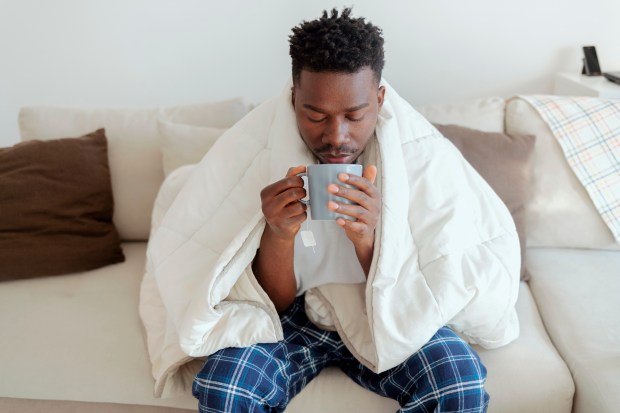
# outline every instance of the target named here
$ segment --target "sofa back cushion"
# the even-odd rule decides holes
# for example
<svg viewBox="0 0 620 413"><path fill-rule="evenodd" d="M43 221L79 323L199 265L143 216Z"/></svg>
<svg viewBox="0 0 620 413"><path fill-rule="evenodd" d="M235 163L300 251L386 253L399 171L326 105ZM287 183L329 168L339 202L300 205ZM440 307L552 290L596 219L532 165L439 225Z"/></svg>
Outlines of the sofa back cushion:
<svg viewBox="0 0 620 413"><path fill-rule="evenodd" d="M533 247L560 247L573 248L620 249L611 232L598 213L587 192L574 174L564 156L562 149L548 126L533 107L525 100L517 97L508 101L506 108L506 132L510 134L530 134L536 136L532 173L530 198L526 206L527 245Z"/></svg>
<svg viewBox="0 0 620 413"><path fill-rule="evenodd" d="M24 107L18 116L22 141L35 139L46 140L69 136L79 136L100 128L105 128L108 139L109 161L115 206L114 222L123 240L145 240L149 236L151 213L154 199L164 178L161 149L162 144L157 125L157 119L162 116L170 120L197 125L226 128L231 126L248 112L248 106L241 98L227 101L163 108L131 109L82 109L51 107Z"/></svg>
<svg viewBox="0 0 620 413"><path fill-rule="evenodd" d="M172 122L166 119L158 119L158 125L159 133L162 140L163 167L165 176L167 176L176 169L185 165L198 163L210 149L216 141L227 129L204 126L198 126L184 123Z"/></svg>
<svg viewBox="0 0 620 413"><path fill-rule="evenodd" d="M498 97L489 97L460 102L441 104L435 104L420 106L415 106L415 109L429 121L436 124L451 124L461 126L486 132L495 132L500 133L504 132L505 99Z"/></svg>

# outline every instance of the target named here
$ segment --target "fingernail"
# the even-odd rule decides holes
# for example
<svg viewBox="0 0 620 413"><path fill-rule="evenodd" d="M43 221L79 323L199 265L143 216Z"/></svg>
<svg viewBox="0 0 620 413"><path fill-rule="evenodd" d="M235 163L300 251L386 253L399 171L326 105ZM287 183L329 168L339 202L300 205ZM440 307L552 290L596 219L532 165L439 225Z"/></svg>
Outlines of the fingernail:
<svg viewBox="0 0 620 413"><path fill-rule="evenodd" d="M336 194L334 193L337 193L339 191L338 186L334 184L329 184L327 188L328 192Z"/></svg>
<svg viewBox="0 0 620 413"><path fill-rule="evenodd" d="M340 173L339 178L341 180L346 182L349 178L349 175L346 173Z"/></svg>
<svg viewBox="0 0 620 413"><path fill-rule="evenodd" d="M335 210L339 209L338 208L338 204L336 202L330 201L328 203L328 209Z"/></svg>

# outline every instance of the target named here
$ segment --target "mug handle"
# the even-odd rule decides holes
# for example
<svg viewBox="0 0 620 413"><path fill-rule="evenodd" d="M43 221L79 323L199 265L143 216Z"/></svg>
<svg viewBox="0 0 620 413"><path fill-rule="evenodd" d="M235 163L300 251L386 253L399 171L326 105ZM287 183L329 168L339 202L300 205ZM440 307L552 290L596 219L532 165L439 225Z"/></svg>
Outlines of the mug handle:
<svg viewBox="0 0 620 413"><path fill-rule="evenodd" d="M310 204L309 199L301 199L298 201L305 205L309 205ZM305 187L307 192L309 195L308 181L306 180L304 180L305 186L304 184L304 189ZM305 172L301 173L296 174L296 176L305 177L307 177L307 173ZM308 195L305 197L307 198L310 196Z"/></svg>

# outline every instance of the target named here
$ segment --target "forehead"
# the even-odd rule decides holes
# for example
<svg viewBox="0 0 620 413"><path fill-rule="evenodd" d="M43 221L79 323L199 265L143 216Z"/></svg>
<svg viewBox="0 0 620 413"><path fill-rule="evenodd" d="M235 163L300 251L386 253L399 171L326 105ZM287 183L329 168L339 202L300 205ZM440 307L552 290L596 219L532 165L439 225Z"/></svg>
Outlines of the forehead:
<svg viewBox="0 0 620 413"><path fill-rule="evenodd" d="M301 72L299 80L295 86L296 100L302 104L307 104L326 109L333 109L353 107L365 103L369 103L374 94L376 97L377 85L372 69L365 68L357 72L353 73L327 72L314 72L303 70Z"/></svg>

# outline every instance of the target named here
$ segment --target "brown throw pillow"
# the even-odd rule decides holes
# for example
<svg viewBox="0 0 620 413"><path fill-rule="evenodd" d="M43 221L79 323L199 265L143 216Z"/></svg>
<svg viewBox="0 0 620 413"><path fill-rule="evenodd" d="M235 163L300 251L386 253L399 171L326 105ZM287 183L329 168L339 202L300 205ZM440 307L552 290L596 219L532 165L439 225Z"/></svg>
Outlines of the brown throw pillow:
<svg viewBox="0 0 620 413"><path fill-rule="evenodd" d="M508 135L500 133L484 132L455 125L433 125L459 149L464 157L478 172L487 182L509 209L515 223L520 242L521 252L521 280L528 280L529 276L525 266L526 245L525 220L525 205L528 198L531 173L532 157L535 141L535 137L531 135Z"/></svg>
<svg viewBox="0 0 620 413"><path fill-rule="evenodd" d="M105 131L101 129L82 137L42 141L35 140L17 144L13 147L0 149L0 281L56 275L89 270L124 261L119 236L112 221L113 203Z"/></svg>

